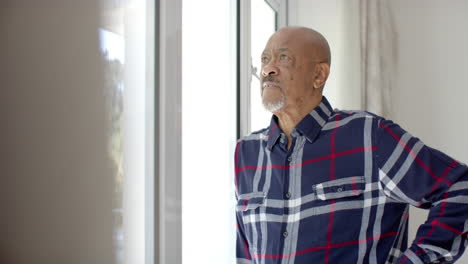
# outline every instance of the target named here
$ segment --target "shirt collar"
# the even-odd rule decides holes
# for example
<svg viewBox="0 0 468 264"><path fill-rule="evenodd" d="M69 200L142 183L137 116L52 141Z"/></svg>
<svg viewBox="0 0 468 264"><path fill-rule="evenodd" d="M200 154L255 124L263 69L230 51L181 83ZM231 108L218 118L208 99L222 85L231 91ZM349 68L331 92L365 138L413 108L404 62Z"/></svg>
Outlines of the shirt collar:
<svg viewBox="0 0 468 264"><path fill-rule="evenodd" d="M305 136L308 141L312 143L319 133L333 112L333 109L328 101L325 96L322 96L322 100L319 105L314 108L309 114L305 116L303 120L293 129L292 135L294 138L298 134ZM267 145L270 151L277 142L280 137L282 132L278 125L278 121L277 117L273 114L270 124L269 129Z"/></svg>

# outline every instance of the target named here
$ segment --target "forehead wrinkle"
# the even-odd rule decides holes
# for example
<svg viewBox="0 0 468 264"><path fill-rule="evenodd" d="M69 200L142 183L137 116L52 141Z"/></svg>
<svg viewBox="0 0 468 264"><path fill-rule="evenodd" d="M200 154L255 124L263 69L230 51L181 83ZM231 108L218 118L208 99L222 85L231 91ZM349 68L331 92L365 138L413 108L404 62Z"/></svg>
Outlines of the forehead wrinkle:
<svg viewBox="0 0 468 264"><path fill-rule="evenodd" d="M277 53L282 51L274 50L274 48L281 48L286 47L293 48L292 53L304 59L320 60L330 64L331 59L330 48L326 39L318 32L312 29L303 27L285 27L280 29L271 36L267 43L266 48L271 52Z"/></svg>
<svg viewBox="0 0 468 264"><path fill-rule="evenodd" d="M279 48L275 50L274 49L274 53L284 52L288 52L292 51L288 48ZM270 54L270 51L269 50L265 50L261 53L264 54Z"/></svg>

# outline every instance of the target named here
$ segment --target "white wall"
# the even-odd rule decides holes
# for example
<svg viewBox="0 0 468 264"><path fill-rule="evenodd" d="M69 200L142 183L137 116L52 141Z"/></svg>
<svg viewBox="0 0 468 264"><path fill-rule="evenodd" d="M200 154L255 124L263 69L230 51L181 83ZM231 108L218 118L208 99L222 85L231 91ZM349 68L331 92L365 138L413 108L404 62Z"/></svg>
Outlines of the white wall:
<svg viewBox="0 0 468 264"><path fill-rule="evenodd" d="M324 90L324 94L330 102L334 108L345 109L359 109L361 101L360 84L360 49L359 26L359 0L289 0L296 8L290 14L293 25L305 26L316 30L323 34L328 41L331 49L332 57L331 72Z"/></svg>
<svg viewBox="0 0 468 264"><path fill-rule="evenodd" d="M392 100L394 104L394 119L427 143L448 153L457 159L468 162L468 141L464 138L468 133L468 123L466 119L468 112L466 101L468 97L468 51L468 1L450 1L450 5L444 2L435 0L415 1L395 0L390 3L395 16L398 35L399 53L396 81Z"/></svg>
<svg viewBox="0 0 468 264"><path fill-rule="evenodd" d="M394 120L411 133L421 139L428 145L436 148L465 163L468 163L468 142L465 138L468 133L468 129L466 101L468 97L468 53L466 49L468 45L468 2L461 0L447 2L434 0L416 1L394 0L389 2L395 19L399 53L398 57L397 74L394 78L395 85L392 89L393 115L387 118ZM332 72L324 92L334 106L343 109L358 109L360 105L360 94L359 1L333 0L291 0L298 10L293 15L293 24L306 26L318 30L329 40L332 51ZM427 217L428 211L412 208L409 235L410 243L413 239L417 228ZM467 253L458 263L468 263Z"/></svg>

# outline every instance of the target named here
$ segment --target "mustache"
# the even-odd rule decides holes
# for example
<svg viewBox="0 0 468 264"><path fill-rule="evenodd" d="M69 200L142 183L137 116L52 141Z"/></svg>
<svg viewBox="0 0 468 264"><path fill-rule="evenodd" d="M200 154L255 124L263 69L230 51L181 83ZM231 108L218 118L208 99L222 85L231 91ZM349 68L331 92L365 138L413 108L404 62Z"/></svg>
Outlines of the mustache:
<svg viewBox="0 0 468 264"><path fill-rule="evenodd" d="M280 82L276 80L275 80L273 76L269 75L265 77L261 80L261 88L262 92L264 89L263 84L264 86L264 82L273 82L278 84ZM280 89L281 91L281 88Z"/></svg>
<svg viewBox="0 0 468 264"><path fill-rule="evenodd" d="M279 83L279 82L275 80L273 76L269 75L267 76L264 78L263 78L261 82L263 86L263 83L267 81L272 82Z"/></svg>

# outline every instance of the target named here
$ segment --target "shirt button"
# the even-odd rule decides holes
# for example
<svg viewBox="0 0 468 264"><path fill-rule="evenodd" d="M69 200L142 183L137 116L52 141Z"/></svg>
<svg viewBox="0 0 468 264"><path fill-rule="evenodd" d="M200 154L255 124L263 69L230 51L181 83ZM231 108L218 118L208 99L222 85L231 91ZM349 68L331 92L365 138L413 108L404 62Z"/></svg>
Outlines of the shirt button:
<svg viewBox="0 0 468 264"><path fill-rule="evenodd" d="M286 232L283 232L283 237L285 237L285 239L288 235L288 232L284 231Z"/></svg>
<svg viewBox="0 0 468 264"><path fill-rule="evenodd" d="M291 198L291 193L289 192L288 191L285 195L285 196L287 199Z"/></svg>
<svg viewBox="0 0 468 264"><path fill-rule="evenodd" d="M343 188L339 187L337 190L337 192L342 192L343 190Z"/></svg>
<svg viewBox="0 0 468 264"><path fill-rule="evenodd" d="M292 161L292 157L290 155L287 160L290 162Z"/></svg>

